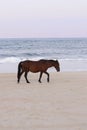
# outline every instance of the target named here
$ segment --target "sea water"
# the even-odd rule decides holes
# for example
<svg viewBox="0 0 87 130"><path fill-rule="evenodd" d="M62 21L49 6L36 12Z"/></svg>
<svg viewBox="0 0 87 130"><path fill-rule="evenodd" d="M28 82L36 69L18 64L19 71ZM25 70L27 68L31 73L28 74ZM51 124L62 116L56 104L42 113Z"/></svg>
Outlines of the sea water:
<svg viewBox="0 0 87 130"><path fill-rule="evenodd" d="M59 61L60 65L61 71L87 71L87 38L20 38L22 39L16 38L10 38L6 39L0 39L0 73L7 72L17 72L17 67L19 62L23 60L29 59L30 60L49 59L56 59ZM55 71L56 70L52 68L51 71Z"/></svg>

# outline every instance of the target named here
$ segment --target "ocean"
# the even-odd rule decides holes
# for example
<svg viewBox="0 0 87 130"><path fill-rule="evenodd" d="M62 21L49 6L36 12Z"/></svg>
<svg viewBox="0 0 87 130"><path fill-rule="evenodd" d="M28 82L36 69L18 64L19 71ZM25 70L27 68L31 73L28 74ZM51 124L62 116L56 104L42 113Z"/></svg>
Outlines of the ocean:
<svg viewBox="0 0 87 130"><path fill-rule="evenodd" d="M29 59L31 60L48 59L56 59L59 61L60 65L61 71L87 71L87 38L20 38L10 38L6 39L6 38L4 39L0 39L0 73L4 73L3 72L7 73L13 72L17 72L17 67L19 62L23 60ZM55 71L55 69L53 67L52 69L48 69L51 71Z"/></svg>

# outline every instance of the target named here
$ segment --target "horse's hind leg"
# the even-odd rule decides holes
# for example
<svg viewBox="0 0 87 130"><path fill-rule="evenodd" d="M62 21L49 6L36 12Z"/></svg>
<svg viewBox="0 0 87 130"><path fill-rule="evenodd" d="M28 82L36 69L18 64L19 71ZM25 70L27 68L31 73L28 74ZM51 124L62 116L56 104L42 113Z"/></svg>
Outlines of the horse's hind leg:
<svg viewBox="0 0 87 130"><path fill-rule="evenodd" d="M18 74L18 84L20 81L20 79L23 73L23 70L20 74L19 76Z"/></svg>
<svg viewBox="0 0 87 130"><path fill-rule="evenodd" d="M47 74L48 78L47 76L47 82L49 82L49 73L47 72L45 72L43 73Z"/></svg>
<svg viewBox="0 0 87 130"><path fill-rule="evenodd" d="M25 75L24 75L27 83L30 83L27 78L27 76L28 72L25 72Z"/></svg>

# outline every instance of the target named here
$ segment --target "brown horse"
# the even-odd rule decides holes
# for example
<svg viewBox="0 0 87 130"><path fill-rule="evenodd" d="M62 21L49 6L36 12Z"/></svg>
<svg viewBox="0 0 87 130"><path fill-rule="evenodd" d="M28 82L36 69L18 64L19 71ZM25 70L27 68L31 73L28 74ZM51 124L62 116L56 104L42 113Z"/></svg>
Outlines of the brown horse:
<svg viewBox="0 0 87 130"><path fill-rule="evenodd" d="M25 74L24 75L27 83L30 83L27 78L27 75L29 71L34 72L32 73L40 72L40 76L38 81L41 83L41 78L43 73L47 74L47 82L49 82L49 73L47 71L48 68L51 67L56 67L54 68L58 71L60 71L60 69L59 62L56 60L47 60L41 59L43 60L36 61L32 61L28 60L20 62L18 66L18 74L17 72L18 84L20 81L21 76L25 71Z"/></svg>

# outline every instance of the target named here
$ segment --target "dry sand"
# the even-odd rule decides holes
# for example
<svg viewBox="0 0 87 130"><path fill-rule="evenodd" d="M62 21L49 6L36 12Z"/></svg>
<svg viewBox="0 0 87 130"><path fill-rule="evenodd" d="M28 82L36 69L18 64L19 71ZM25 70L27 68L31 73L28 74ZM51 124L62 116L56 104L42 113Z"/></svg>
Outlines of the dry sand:
<svg viewBox="0 0 87 130"><path fill-rule="evenodd" d="M28 75L28 78L30 78L30 84L27 84L23 76L22 77L20 84L17 84L16 78L16 74L0 74L0 130L87 130L87 72L64 72L56 73L58 72L52 73L51 71L50 76L50 83L46 83L46 77L44 74L43 76L41 85L38 81L39 74L32 74Z"/></svg>

